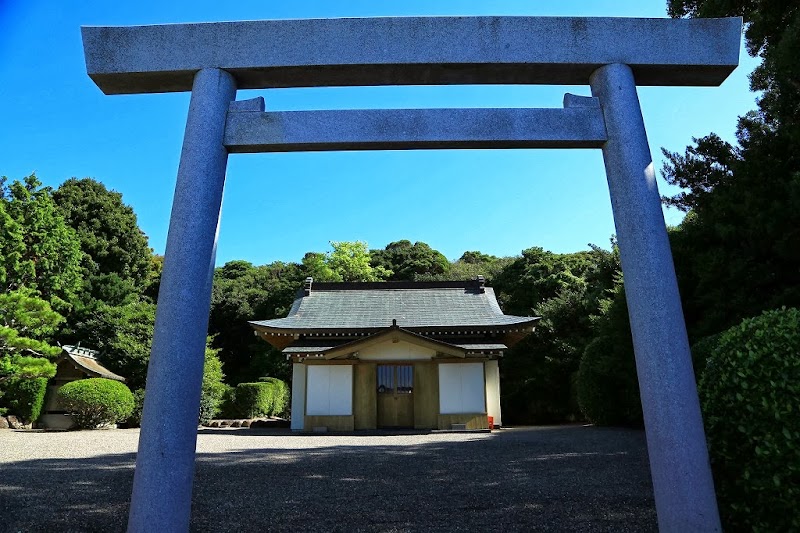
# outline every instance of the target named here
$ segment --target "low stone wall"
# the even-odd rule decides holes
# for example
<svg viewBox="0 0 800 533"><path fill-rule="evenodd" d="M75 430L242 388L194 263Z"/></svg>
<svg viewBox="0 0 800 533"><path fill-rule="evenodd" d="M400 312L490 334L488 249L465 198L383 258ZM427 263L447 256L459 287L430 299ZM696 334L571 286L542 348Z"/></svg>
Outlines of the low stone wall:
<svg viewBox="0 0 800 533"><path fill-rule="evenodd" d="M215 419L208 422L204 427L213 428L242 428L240 427L249 428L289 428L289 421L284 419L276 418L256 418L254 419Z"/></svg>
<svg viewBox="0 0 800 533"><path fill-rule="evenodd" d="M12 429L16 430L21 429L32 429L32 423L25 423L20 419L13 415L8 415L6 416L0 417L0 429Z"/></svg>

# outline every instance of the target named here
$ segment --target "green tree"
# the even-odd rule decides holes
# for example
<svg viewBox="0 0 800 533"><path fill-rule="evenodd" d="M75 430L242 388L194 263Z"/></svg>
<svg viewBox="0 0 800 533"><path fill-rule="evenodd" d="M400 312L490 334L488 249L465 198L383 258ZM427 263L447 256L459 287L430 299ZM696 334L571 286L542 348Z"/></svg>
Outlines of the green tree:
<svg viewBox="0 0 800 533"><path fill-rule="evenodd" d="M392 271L380 266L372 267L370 253L366 242L362 241L349 242L345 241L330 241L333 250L327 255L327 264L345 282L372 281L384 281L392 275Z"/></svg>
<svg viewBox="0 0 800 533"><path fill-rule="evenodd" d="M214 337L213 347L219 350L219 356L224 366L228 381L233 384L253 380L260 376L267 375L277 376L285 380L290 379L290 368L283 355L265 342L255 337L247 321L277 318L286 316L307 272L299 264L278 262L256 267L247 261L232 261L215 270L213 283L209 333Z"/></svg>
<svg viewBox="0 0 800 533"><path fill-rule="evenodd" d="M222 399L226 389L222 364L218 356L219 350L210 347L212 339L208 337L204 357L204 362L199 419L201 424L205 424L213 418L218 413Z"/></svg>
<svg viewBox="0 0 800 533"><path fill-rule="evenodd" d="M111 305L124 304L141 295L151 271L151 252L147 238L138 225L137 218L132 208L124 203L120 193L108 190L102 183L90 178L77 179L71 177L53 192L53 199L67 222L77 233L84 256L83 273L85 284L83 300L96 299Z"/></svg>
<svg viewBox="0 0 800 533"><path fill-rule="evenodd" d="M508 352L501 362L504 417L513 423L547 423L574 419L580 416L576 396L575 379L582 353L595 334L590 316L597 313L600 303L613 283L613 278L619 267L616 250L606 251L593 245L589 251L570 254L557 254L537 248L526 250L494 278L494 287L507 314L542 316L535 333L527 337ZM468 260L483 261L477 256Z"/></svg>
<svg viewBox="0 0 800 533"><path fill-rule="evenodd" d="M145 280L143 294L143 298L154 303L157 302L158 294L160 287L161 277L163 269L164 257L163 255L153 254L150 259L147 279Z"/></svg>
<svg viewBox="0 0 800 533"><path fill-rule="evenodd" d="M52 377L55 373L55 365L49 360L58 355L61 350L58 346L51 345L48 340L63 318L50 307L49 303L35 296L28 290L18 290L0 295L0 382L10 379L32 379L40 377Z"/></svg>
<svg viewBox="0 0 800 533"><path fill-rule="evenodd" d="M331 268L328 261L328 254L317 252L307 252L302 259L302 264L306 277L311 277L318 282L342 282L342 276Z"/></svg>
<svg viewBox="0 0 800 533"><path fill-rule="evenodd" d="M0 354L7 355L31 355L39 357L48 357L60 354L60 348L51 346L47 341L54 332L58 324L63 321L63 317L53 310L49 303L35 296L33 292L25 289L0 294Z"/></svg>
<svg viewBox="0 0 800 533"><path fill-rule="evenodd" d="M366 242L360 241L330 241L332 250L324 253L312 252L305 254L302 263L306 276L313 277L315 281L330 282L353 282L382 281L387 279L392 275L391 271L386 269L382 266L372 266L370 252Z"/></svg>
<svg viewBox="0 0 800 533"><path fill-rule="evenodd" d="M121 306L112 306L100 303L80 322L76 325L77 336L83 340L84 344L100 351L100 361L112 371L126 378L128 385L134 389L144 388L153 336L155 316L155 305L145 301L135 301Z"/></svg>
<svg viewBox="0 0 800 533"><path fill-rule="evenodd" d="M23 289L0 295L0 402L11 409L14 413L32 422L38 417L47 380L55 375L56 366L51 360L62 351L59 347L50 345L48 340L57 326L63 319L59 314L53 311L47 302L34 296L30 290Z"/></svg>
<svg viewBox="0 0 800 533"><path fill-rule="evenodd" d="M444 255L433 249L427 244L423 242L417 242L413 244L408 240L400 240L389 244L382 250L370 250L370 265L374 268L382 268L387 272L392 272L386 280L391 281L412 281L439 277L447 279L450 269L450 263Z"/></svg>
<svg viewBox="0 0 800 533"><path fill-rule="evenodd" d="M493 283L494 278L497 276L515 260L511 257L500 257L475 251L466 251L460 258L451 264L450 271L450 278L456 280L460 280L475 279L476 276L483 275L487 283Z"/></svg>
<svg viewBox="0 0 800 533"><path fill-rule="evenodd" d="M696 340L722 331L744 318L771 308L800 305L800 210L796 209L800 202L800 66L795 58L800 47L800 3L769 0L672 0L668 3L670 16L698 17L743 16L746 26L746 40L749 53L763 59L751 76L751 89L761 91L757 109L738 119L736 146L726 143L713 133L695 140L683 153L665 151L664 177L667 181L684 188L683 192L664 201L689 212L671 238L690 339Z"/></svg>
<svg viewBox="0 0 800 533"><path fill-rule="evenodd" d="M15 181L7 186L7 177L0 178L0 221L4 222L0 233L0 290L6 292L24 288L35 291L58 309L68 308L81 287L81 274L80 265L82 254L79 241L73 229L68 226L54 203L49 189L43 187L34 174L21 181Z"/></svg>
<svg viewBox="0 0 800 533"><path fill-rule="evenodd" d="M715 17L742 16L746 26L745 36L748 53L754 57L762 57L762 62L750 76L751 90L762 92L759 101L759 115L756 120L761 122L774 131L783 130L796 142L800 141L800 68L797 61L797 51L800 47L800 5L795 1L771 0L668 0L668 11L671 17Z"/></svg>
<svg viewBox="0 0 800 533"><path fill-rule="evenodd" d="M7 290L14 285L16 281L16 277L21 270L20 262L25 254L26 249L22 225L15 220L6 210L6 201L0 198L0 286L3 290ZM0 193L2 193L2 183L0 180Z"/></svg>
<svg viewBox="0 0 800 533"><path fill-rule="evenodd" d="M642 426L642 416L634 354L622 277L620 273L615 279L614 286L600 302L598 312L591 317L593 337L582 353L576 382L578 403L582 413L587 420L599 425Z"/></svg>

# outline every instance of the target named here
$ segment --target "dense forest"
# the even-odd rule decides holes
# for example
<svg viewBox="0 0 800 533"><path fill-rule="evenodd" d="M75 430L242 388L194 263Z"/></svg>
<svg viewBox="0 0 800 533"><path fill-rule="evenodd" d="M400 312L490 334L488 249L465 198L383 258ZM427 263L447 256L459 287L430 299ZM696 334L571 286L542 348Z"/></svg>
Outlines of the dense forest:
<svg viewBox="0 0 800 533"><path fill-rule="evenodd" d="M297 261L254 265L246 261L232 261L215 269L207 357L220 362L228 385L270 376L290 380L286 359L254 336L246 321L285 316L305 276L319 281L462 280L481 274L494 289L505 313L543 317L535 333L508 352L500 363L504 420L513 424L587 420L600 424L640 426L642 419L622 275L614 237L606 247L595 245L564 255L533 246L512 257L498 257L471 250L452 262L426 243L403 240L372 250L364 242L332 242L329 250L310 251ZM744 16L748 51L763 60L751 76L752 89L759 92L756 109L739 118L735 144L709 133L679 152L665 150L664 179L682 188L679 194L662 200L687 214L669 233L710 438L715 474L722 494L744 501L747 491L732 482L733 497L725 492L723 461L714 455L726 446L715 441L713 401L704 396L721 383L723 364L705 368L735 342L731 328L767 336L751 318L770 310L800 307L800 61L800 9L797 2L753 1L670 0L669 15L677 17ZM55 189L43 187L34 175L16 181L0 180L0 391L14 381L48 375L51 358L59 352L58 344L80 344L99 350L104 365L127 378L132 389L144 388L162 260L151 251L134 213L121 196L94 179L69 179ZM790 483L797 489L800 463L796 453L780 456ZM755 502L747 513L731 507L728 524L756 524ZM783 339L796 339L797 314L767 322L775 332L792 320ZM783 379L798 372L797 351L779 362ZM786 439L800 439L795 423L782 429ZM799 400L795 378L788 409ZM770 378L770 395L783 385ZM725 464L736 464L735 456L725 456ZM775 497L764 507L777 509ZM776 473L767 483L781 484ZM739 424L738 431L748 433L751 428Z"/></svg>

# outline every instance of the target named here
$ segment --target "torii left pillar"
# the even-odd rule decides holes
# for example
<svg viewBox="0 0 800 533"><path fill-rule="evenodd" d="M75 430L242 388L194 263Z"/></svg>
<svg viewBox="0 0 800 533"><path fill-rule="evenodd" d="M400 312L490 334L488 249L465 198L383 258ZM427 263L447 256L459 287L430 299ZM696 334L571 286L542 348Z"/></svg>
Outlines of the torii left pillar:
<svg viewBox="0 0 800 533"><path fill-rule="evenodd" d="M224 186L228 153L223 144L227 111L237 89L233 76L224 70L209 68L198 71L194 78L173 203L158 302L136 465L128 528L129 532L186 531L189 527L199 405L204 359L202 355L207 332L218 225Z"/></svg>

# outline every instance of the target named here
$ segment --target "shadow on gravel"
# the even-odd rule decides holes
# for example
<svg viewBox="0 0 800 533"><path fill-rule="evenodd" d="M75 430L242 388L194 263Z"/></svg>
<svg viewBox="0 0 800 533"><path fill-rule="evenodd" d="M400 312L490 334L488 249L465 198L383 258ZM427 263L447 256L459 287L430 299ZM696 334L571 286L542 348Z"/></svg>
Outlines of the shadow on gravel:
<svg viewBox="0 0 800 533"><path fill-rule="evenodd" d="M572 427L509 429L461 442L434 442L411 446L375 445L334 445L322 438L319 447L303 449L263 447L224 453L198 455L191 529L195 531L431 531L473 530L477 531L657 531L644 437L641 431ZM5 531L117 531L125 528L135 455L119 454L86 459L31 461L4 465L0 481L0 510Z"/></svg>

